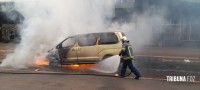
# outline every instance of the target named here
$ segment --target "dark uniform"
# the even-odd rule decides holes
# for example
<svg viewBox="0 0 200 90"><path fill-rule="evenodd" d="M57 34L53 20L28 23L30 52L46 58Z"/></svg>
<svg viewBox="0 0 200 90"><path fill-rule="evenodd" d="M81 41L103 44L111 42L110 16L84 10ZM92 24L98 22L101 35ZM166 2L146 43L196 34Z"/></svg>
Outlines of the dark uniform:
<svg viewBox="0 0 200 90"><path fill-rule="evenodd" d="M135 79L139 79L140 76L141 78L141 76L138 70L134 67L132 62L133 58L133 52L132 47L129 43L129 41L123 41L123 45L122 48L123 46L121 53L122 58L121 56L121 58L123 62L121 73L121 75L119 76L124 77L125 76L127 65L129 68L135 75L136 76Z"/></svg>

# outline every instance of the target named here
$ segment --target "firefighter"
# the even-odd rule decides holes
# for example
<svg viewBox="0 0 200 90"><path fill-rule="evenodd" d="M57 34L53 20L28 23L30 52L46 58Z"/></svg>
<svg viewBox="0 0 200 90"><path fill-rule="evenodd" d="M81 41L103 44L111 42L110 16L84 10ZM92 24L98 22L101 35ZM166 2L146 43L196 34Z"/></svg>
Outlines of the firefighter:
<svg viewBox="0 0 200 90"><path fill-rule="evenodd" d="M136 77L135 78L135 79L139 79L141 76L138 70L134 67L132 62L133 58L133 52L132 47L129 43L129 39L128 41L126 37L123 37L122 41L123 43L122 50L120 54L122 61L123 65L122 66L120 77L125 77L126 70L127 66L128 66L132 73L133 72L134 73Z"/></svg>

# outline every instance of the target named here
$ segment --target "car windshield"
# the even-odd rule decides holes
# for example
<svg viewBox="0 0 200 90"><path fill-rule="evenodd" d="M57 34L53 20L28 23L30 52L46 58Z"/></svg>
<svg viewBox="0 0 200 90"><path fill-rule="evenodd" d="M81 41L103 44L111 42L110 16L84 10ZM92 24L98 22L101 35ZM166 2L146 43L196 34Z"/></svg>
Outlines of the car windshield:
<svg viewBox="0 0 200 90"><path fill-rule="evenodd" d="M72 46L76 43L76 39L74 38L69 38L67 39L62 43L62 47L68 47Z"/></svg>

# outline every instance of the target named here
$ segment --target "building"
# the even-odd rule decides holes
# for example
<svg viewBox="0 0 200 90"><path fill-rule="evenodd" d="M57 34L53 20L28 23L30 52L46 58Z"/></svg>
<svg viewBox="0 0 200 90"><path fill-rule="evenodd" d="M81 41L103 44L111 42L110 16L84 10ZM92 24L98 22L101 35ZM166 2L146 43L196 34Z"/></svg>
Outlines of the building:
<svg viewBox="0 0 200 90"><path fill-rule="evenodd" d="M1 0L0 3L0 40L3 41L1 40L8 42L13 39L15 39L16 36L18 36L18 29L17 24L19 24L23 18L20 13L15 10L14 10L13 6L14 8L14 2L11 0ZM11 17L13 18L10 18Z"/></svg>

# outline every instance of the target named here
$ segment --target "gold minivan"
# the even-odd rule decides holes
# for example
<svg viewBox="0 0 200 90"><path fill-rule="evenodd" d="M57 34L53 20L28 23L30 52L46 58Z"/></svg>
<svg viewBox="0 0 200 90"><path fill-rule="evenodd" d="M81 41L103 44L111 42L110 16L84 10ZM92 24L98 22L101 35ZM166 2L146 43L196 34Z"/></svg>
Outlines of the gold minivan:
<svg viewBox="0 0 200 90"><path fill-rule="evenodd" d="M49 66L52 67L58 66L60 64L89 64L96 63L101 60L109 57L114 55L118 55L120 52L122 48L122 40L121 42L122 37L125 37L125 34L122 32L103 32L101 33L93 33L83 34L79 35L71 36L65 39L55 47L57 48L50 51L49 50L49 54L47 57L49 61Z"/></svg>

